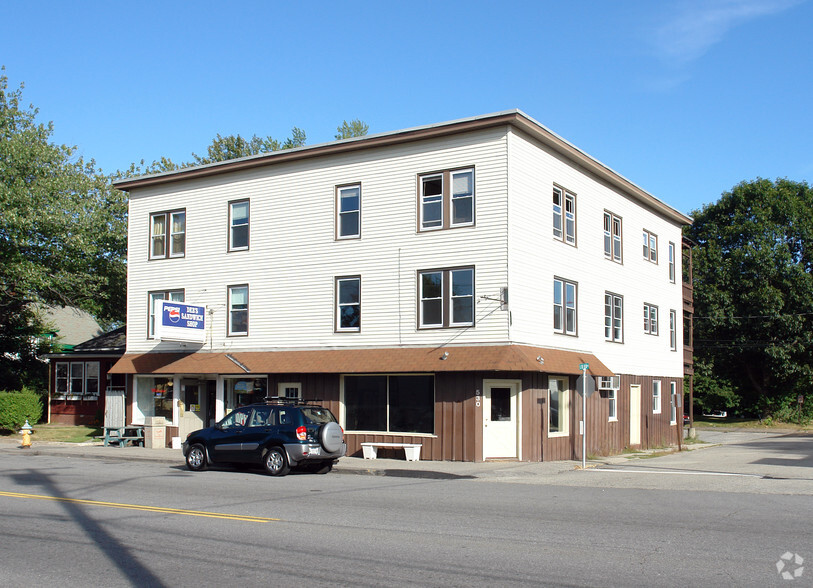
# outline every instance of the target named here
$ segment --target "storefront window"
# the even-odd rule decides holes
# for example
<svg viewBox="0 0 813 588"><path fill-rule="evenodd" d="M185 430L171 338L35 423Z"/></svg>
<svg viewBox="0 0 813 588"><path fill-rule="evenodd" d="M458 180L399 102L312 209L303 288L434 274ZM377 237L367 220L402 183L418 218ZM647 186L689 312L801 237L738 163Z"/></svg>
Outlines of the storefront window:
<svg viewBox="0 0 813 588"><path fill-rule="evenodd" d="M136 401L138 410L143 417L154 417L163 416L170 424L173 420L173 409L174 399L173 380L170 378L138 378Z"/></svg>
<svg viewBox="0 0 813 588"><path fill-rule="evenodd" d="M225 400L224 404L225 414L227 414L238 407L254 403L263 402L267 395L267 378L253 378L251 379L225 379Z"/></svg>
<svg viewBox="0 0 813 588"><path fill-rule="evenodd" d="M346 412L346 429L356 431L377 431L397 433L426 433L430 434L434 432L434 378L430 375L393 375L389 376L344 376L344 400Z"/></svg>

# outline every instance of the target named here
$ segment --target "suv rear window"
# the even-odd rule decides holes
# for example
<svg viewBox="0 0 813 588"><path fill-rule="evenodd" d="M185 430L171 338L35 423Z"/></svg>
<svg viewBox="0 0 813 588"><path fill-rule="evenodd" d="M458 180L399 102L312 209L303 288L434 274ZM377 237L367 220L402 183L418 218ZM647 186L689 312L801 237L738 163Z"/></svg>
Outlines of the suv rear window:
<svg viewBox="0 0 813 588"><path fill-rule="evenodd" d="M300 410L305 419L308 424L322 424L330 422L337 422L334 416L327 408L307 407L302 407Z"/></svg>

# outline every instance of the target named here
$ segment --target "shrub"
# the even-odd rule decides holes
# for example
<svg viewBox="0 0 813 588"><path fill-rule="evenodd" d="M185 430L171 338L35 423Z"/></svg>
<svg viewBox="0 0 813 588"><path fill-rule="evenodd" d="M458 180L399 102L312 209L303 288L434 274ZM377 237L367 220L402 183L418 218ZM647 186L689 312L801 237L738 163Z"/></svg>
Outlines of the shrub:
<svg viewBox="0 0 813 588"><path fill-rule="evenodd" d="M42 401L40 395L36 392L30 389L25 388L20 391L0 391L0 429L4 429L16 431L23 426L26 420L31 424L36 424L42 415L43 407Z"/></svg>

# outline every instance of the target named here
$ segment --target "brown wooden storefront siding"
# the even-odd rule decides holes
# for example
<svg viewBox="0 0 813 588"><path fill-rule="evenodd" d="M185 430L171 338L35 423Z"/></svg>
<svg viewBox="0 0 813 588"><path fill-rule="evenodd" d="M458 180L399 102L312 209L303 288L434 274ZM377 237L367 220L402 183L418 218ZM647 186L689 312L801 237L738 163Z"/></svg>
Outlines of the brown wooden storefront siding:
<svg viewBox="0 0 813 588"><path fill-rule="evenodd" d="M636 384L641 386L641 443L640 448L647 449L670 446L678 444L678 436L683 434L683 409L680 405L676 409L676 424L670 424L671 411L670 382L676 382L677 397L681 399L683 392L683 379L658 376L621 375L621 389L619 393L619 424L623 425L621 450L629 445L630 408L629 404L630 386ZM654 380L661 380L661 412L657 414L653 413L653 401L652 388Z"/></svg>

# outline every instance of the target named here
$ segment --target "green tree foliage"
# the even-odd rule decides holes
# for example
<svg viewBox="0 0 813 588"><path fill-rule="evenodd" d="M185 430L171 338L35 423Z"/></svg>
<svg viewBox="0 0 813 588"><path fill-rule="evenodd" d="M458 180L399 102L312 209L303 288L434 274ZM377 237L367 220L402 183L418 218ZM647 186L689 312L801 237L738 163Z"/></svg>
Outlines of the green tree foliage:
<svg viewBox="0 0 813 588"><path fill-rule="evenodd" d="M29 424L33 425L40 421L43 411L43 406L40 395L34 391L29 389L24 389L18 392L0 391L0 429L16 431L28 420Z"/></svg>
<svg viewBox="0 0 813 588"><path fill-rule="evenodd" d="M337 133L335 136L336 139L344 139L356 137L366 136L369 130L369 125L358 119L352 119L349 124L345 119L341 125L337 127Z"/></svg>
<svg viewBox="0 0 813 588"><path fill-rule="evenodd" d="M20 371L25 360L33 355L30 338L42 328L30 313L31 303L81 307L105 323L124 321L126 283L126 198L111 187L110 179L94 169L95 163L75 156L75 148L51 143L53 125L36 122L38 110L22 103L22 87L9 91L4 69L0 71L0 137L0 236L0 384L6 387L18 387L24 383Z"/></svg>
<svg viewBox="0 0 813 588"><path fill-rule="evenodd" d="M700 399L711 401L713 395L730 407L736 404L745 412L772 414L796 400L798 394L806 395L808 409L813 402L813 191L805 182L757 180L738 184L717 202L693 213L695 221L686 234L697 244L693 249L695 308L695 358L701 369L696 388Z"/></svg>
<svg viewBox="0 0 813 588"><path fill-rule="evenodd" d="M304 146L307 140L305 132L296 126L292 130L292 135L281 143L269 136L264 138L253 135L250 139L246 139L239 135L230 135L223 137L219 133L208 147L206 156L200 156L193 153L194 165L201 165L245 157L263 153Z"/></svg>

